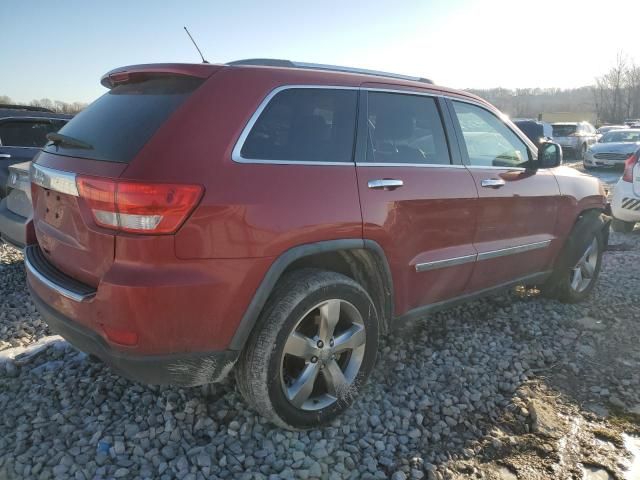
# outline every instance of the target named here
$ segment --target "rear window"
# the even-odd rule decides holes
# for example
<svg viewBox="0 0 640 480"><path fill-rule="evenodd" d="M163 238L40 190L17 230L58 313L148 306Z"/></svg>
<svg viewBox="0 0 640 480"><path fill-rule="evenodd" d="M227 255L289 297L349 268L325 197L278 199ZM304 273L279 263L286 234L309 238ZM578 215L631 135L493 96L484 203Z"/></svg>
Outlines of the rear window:
<svg viewBox="0 0 640 480"><path fill-rule="evenodd" d="M565 137L576 133L577 127L576 125L552 125L553 133L553 137Z"/></svg>
<svg viewBox="0 0 640 480"><path fill-rule="evenodd" d="M116 86L90 105L61 129L59 133L91 146L91 148L77 148L68 144L60 143L56 145L48 143L45 148L47 152L105 161L129 163L157 130L169 117L204 80L185 76L159 75L149 78Z"/></svg>
<svg viewBox="0 0 640 480"><path fill-rule="evenodd" d="M13 120L5 121L0 123L0 145L5 146L41 148L47 143L46 134L57 131L67 122L64 120L56 120L42 119L40 120Z"/></svg>
<svg viewBox="0 0 640 480"><path fill-rule="evenodd" d="M275 95L260 115L249 133L240 152L242 159L281 161L319 162L352 162L356 117L357 92L353 90L338 89L295 88L285 90Z"/></svg>

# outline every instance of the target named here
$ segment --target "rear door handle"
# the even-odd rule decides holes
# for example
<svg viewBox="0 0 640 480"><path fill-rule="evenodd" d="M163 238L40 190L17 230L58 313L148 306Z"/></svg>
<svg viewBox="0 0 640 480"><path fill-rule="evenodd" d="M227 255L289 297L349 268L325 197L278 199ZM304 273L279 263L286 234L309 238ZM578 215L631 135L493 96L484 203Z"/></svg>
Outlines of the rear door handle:
<svg viewBox="0 0 640 480"><path fill-rule="evenodd" d="M373 189L394 190L403 186L404 185L403 180L397 179L378 179L374 180L370 180L368 183L368 188Z"/></svg>
<svg viewBox="0 0 640 480"><path fill-rule="evenodd" d="M0 158L8 159L12 157L11 156L10 154L0 154Z"/></svg>
<svg viewBox="0 0 640 480"><path fill-rule="evenodd" d="M501 187L505 185L506 183L504 180L500 179L483 179L481 182L481 186L487 188L492 188L496 189Z"/></svg>

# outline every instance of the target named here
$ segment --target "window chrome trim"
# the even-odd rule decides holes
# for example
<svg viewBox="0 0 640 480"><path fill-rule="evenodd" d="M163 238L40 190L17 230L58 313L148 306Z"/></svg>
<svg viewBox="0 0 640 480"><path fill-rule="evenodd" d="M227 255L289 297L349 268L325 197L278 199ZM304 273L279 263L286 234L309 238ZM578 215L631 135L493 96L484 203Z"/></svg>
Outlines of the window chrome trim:
<svg viewBox="0 0 640 480"><path fill-rule="evenodd" d="M24 255L24 259L25 267L29 273L38 279L42 283L52 290L69 299L78 302L88 301L95 296L95 292L84 294L80 294L70 290L50 280L36 269L34 265L30 261L28 255Z"/></svg>
<svg viewBox="0 0 640 480"><path fill-rule="evenodd" d="M46 189L55 191L61 193L78 197L79 195L76 182L76 174L74 173L58 170L32 163L30 170L30 178L31 182Z"/></svg>
<svg viewBox="0 0 640 480"><path fill-rule="evenodd" d="M545 240L543 241L537 242L510 247L505 248L496 250L484 252L478 254L478 261L501 257L525 252L533 250L545 248L549 246L552 240Z"/></svg>
<svg viewBox="0 0 640 480"><path fill-rule="evenodd" d="M521 167L498 166L491 166L469 165L465 165L467 169L478 170L486 169L493 170L501 170L520 171L524 171L528 169Z"/></svg>
<svg viewBox="0 0 640 480"><path fill-rule="evenodd" d="M420 272L464 264L466 263L475 262L477 255L472 253L471 255L467 255L453 258L421 263L415 265L416 272Z"/></svg>
<svg viewBox="0 0 640 480"><path fill-rule="evenodd" d="M261 164L325 166L353 166L355 162L322 162L287 160L250 159L242 157L241 150L251 130L264 110L273 98L280 92L291 89L355 90L360 91L392 93L425 96L433 98L441 98L470 104L482 108L502 121L506 127L528 146L528 140L519 134L506 122L480 102L471 98L457 97L431 91L419 91L416 86L410 86L406 89L388 88L361 86L363 87L332 85L302 84L289 84L277 87L269 92L259 105L248 121L235 144L231 156L233 162L247 164ZM356 166L396 166L419 167L452 168L480 168L502 170L506 169L513 170L526 170L526 168L518 167L497 167L489 166L485 167L462 164L428 164L357 162ZM443 128L446 129L443 121Z"/></svg>
<svg viewBox="0 0 640 480"><path fill-rule="evenodd" d="M409 163L400 163L386 162L382 163L370 162L356 162L356 166L361 167L407 167L430 168L465 168L465 165L453 164L431 164Z"/></svg>
<svg viewBox="0 0 640 480"><path fill-rule="evenodd" d="M241 152L243 146L248 136L261 114L273 98L279 93L286 90L295 89L314 89L337 90L360 90L360 87L322 85L283 85L272 90L262 101L245 126L232 151L231 157L234 162L252 164L270 164L293 165L308 165L331 166L347 166L354 167L354 161L344 162L335 162L329 161L323 162L287 160L250 159L242 157Z"/></svg>
<svg viewBox="0 0 640 480"><path fill-rule="evenodd" d="M551 244L551 239L542 241L494 250L485 252L446 259L416 264L415 267L416 272L420 272L460 265L467 263L491 259L525 252L533 250L545 248Z"/></svg>

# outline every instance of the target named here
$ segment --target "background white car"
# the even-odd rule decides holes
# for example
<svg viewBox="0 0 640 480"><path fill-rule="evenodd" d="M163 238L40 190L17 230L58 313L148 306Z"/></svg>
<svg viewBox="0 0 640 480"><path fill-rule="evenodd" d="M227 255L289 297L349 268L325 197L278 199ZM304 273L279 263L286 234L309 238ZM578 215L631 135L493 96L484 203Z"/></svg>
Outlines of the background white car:
<svg viewBox="0 0 640 480"><path fill-rule="evenodd" d="M611 204L613 217L612 226L613 230L619 232L631 232L634 228L636 223L640 221L640 148L633 155L629 157L625 163L625 169L623 175L615 186Z"/></svg>

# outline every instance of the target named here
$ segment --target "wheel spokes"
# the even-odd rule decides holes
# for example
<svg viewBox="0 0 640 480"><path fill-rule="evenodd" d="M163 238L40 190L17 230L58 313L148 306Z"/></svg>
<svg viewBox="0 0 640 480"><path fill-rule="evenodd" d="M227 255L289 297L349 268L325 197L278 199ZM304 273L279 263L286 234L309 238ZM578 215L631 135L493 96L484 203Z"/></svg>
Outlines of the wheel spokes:
<svg viewBox="0 0 640 480"><path fill-rule="evenodd" d="M585 261L582 265L582 269L581 267L583 277L592 278L595 270L595 267L589 261Z"/></svg>
<svg viewBox="0 0 640 480"><path fill-rule="evenodd" d="M574 290L578 291L580 288L583 279L582 276L582 272L581 268L578 267L573 270L573 277L571 282L571 286Z"/></svg>
<svg viewBox="0 0 640 480"><path fill-rule="evenodd" d="M319 308L320 314L318 335L323 341L327 342L333 335L336 326L340 317L340 300L329 300Z"/></svg>
<svg viewBox="0 0 640 480"><path fill-rule="evenodd" d="M339 335L335 337L333 351L336 353L340 353L347 350L352 350L365 344L366 338L366 334L364 328L359 325L353 324L350 328Z"/></svg>
<svg viewBox="0 0 640 480"><path fill-rule="evenodd" d="M316 379L319 371L319 367L317 363L308 363L305 367L300 376L296 379L292 385L287 388L287 395L292 404L299 408L303 405L305 401L309 398L313 390Z"/></svg>
<svg viewBox="0 0 640 480"><path fill-rule="evenodd" d="M338 398L343 395L348 387L348 383L339 365L335 360L327 362L323 371L323 375L326 381L327 393L332 396Z"/></svg>
<svg viewBox="0 0 640 480"><path fill-rule="evenodd" d="M293 332L288 338L284 348L284 353L307 360L316 354L317 347L315 342L310 338L298 332Z"/></svg>

